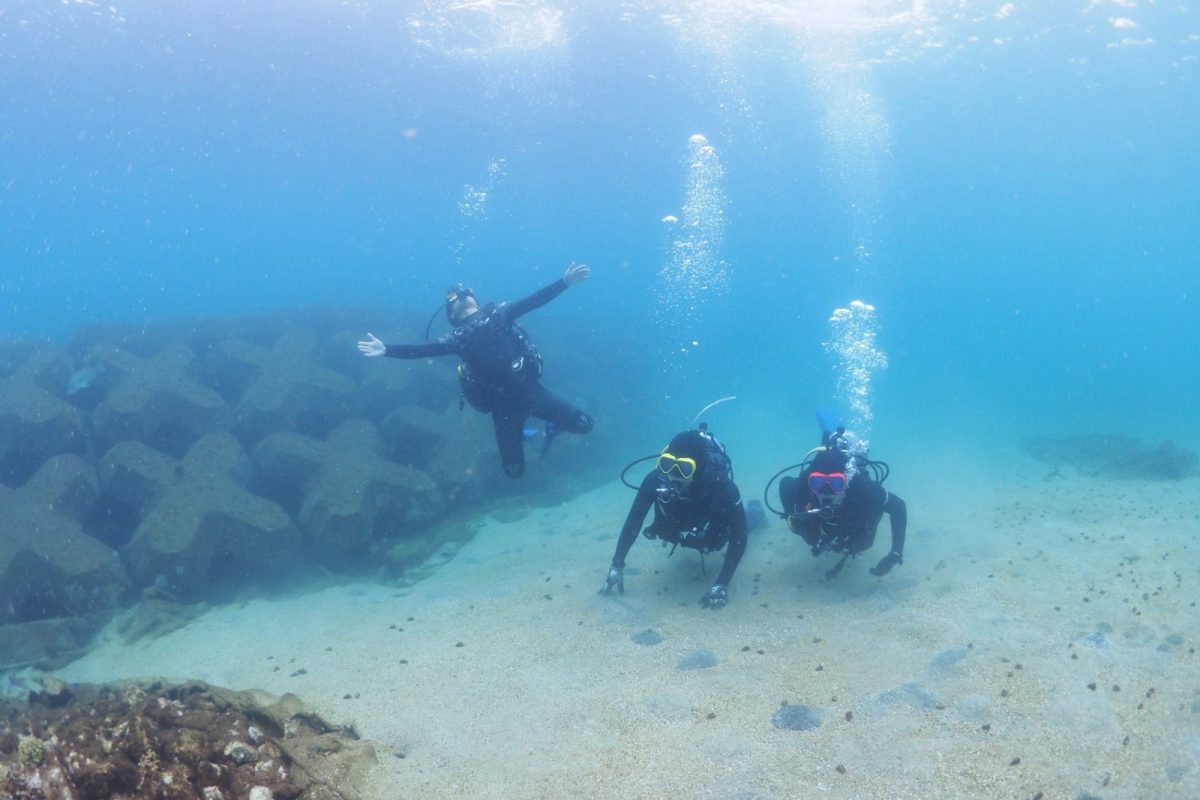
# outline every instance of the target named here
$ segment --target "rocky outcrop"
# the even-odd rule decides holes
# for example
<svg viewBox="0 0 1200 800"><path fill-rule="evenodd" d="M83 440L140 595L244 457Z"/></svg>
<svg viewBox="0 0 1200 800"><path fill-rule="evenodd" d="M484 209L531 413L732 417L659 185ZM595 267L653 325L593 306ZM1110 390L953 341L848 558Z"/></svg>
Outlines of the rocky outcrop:
<svg viewBox="0 0 1200 800"><path fill-rule="evenodd" d="M69 687L51 678L39 692L31 693L28 707L0 707L0 797L99 800L115 797L227 800L238 798L288 798L296 800L358 800L367 771L378 761L373 747L350 728L328 723L290 694L277 698L257 693L234 692L200 683L166 687L157 682L109 687Z"/></svg>

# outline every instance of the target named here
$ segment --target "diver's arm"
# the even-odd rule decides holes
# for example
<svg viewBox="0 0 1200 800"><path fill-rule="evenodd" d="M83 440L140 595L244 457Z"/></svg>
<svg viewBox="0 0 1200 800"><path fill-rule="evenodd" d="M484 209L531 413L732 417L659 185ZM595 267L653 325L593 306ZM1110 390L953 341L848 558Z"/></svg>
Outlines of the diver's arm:
<svg viewBox="0 0 1200 800"><path fill-rule="evenodd" d="M509 319L515 319L550 302L567 289L568 287L564 280L560 279L524 298L507 304Z"/></svg>
<svg viewBox="0 0 1200 800"><path fill-rule="evenodd" d="M892 539L891 551L870 570L871 574L879 577L887 574L895 565L903 563L903 549L905 542L907 520L906 505L903 500L893 494L889 493L882 510L889 514Z"/></svg>
<svg viewBox="0 0 1200 800"><path fill-rule="evenodd" d="M638 536L643 522L653 503L655 497L656 481L654 474L650 473L643 480L628 513L618 541L612 562L613 567L620 569L625 566L625 558Z"/></svg>
<svg viewBox="0 0 1200 800"><path fill-rule="evenodd" d="M903 500L890 492L882 510L888 513L890 519L892 543L891 552L902 557L906 537L907 517L906 504Z"/></svg>
<svg viewBox="0 0 1200 800"><path fill-rule="evenodd" d="M389 345L385 347L384 355L394 358L405 359L413 359L453 354L455 350L451 342L439 340L438 341L412 345Z"/></svg>

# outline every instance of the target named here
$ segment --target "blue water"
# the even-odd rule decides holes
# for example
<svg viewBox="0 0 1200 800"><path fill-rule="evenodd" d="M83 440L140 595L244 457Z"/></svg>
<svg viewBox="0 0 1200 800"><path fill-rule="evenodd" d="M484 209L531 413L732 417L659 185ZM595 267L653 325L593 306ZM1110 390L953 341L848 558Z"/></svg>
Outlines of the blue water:
<svg viewBox="0 0 1200 800"><path fill-rule="evenodd" d="M1198 389L1200 254L1200 18L1179 4L918 2L621 4L483 3L43 3L7 0L0 13L0 336L68 339L82 324L158 322L330 304L394 308L398 319L422 321L448 283L463 279L486 297L516 297L554 279L571 259L591 264L594 279L539 313L538 340L554 358L570 359L573 341L612 349L627 371L594 376L646 410L656 431L728 393L766 429L784 423L816 436L810 410L836 394L837 367L824 352L830 312L858 298L877 307L878 343L890 360L869 382L875 438L907 446L954 437L991 444L1029 432L1120 431L1196 443L1200 424L1192 409ZM720 160L721 278L680 300L699 309L679 326L656 312L675 234L661 219L680 214L687 187L690 135L704 134Z"/></svg>

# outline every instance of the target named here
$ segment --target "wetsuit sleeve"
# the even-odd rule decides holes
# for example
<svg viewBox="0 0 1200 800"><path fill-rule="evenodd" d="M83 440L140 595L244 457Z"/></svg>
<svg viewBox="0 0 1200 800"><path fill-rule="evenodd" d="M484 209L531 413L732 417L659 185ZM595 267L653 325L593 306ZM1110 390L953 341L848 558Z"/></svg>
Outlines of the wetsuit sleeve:
<svg viewBox="0 0 1200 800"><path fill-rule="evenodd" d="M892 541L891 546L891 552L902 555L906 537L907 518L906 503L895 494L889 493L883 509L889 515Z"/></svg>
<svg viewBox="0 0 1200 800"><path fill-rule="evenodd" d="M509 319L515 319L550 302L568 288L563 280L559 279L550 285L520 300L509 303L507 307Z"/></svg>
<svg viewBox="0 0 1200 800"><path fill-rule="evenodd" d="M716 580L717 584L728 586L735 571L745 551L747 544L747 531L748 527L743 505L735 490L733 496L724 504L718 523L726 526L729 532L728 544L724 562L721 570Z"/></svg>
<svg viewBox="0 0 1200 800"><path fill-rule="evenodd" d="M413 359L453 354L455 350L450 342L442 340L414 345L388 345L385 349L385 356L402 359Z"/></svg>
<svg viewBox="0 0 1200 800"><path fill-rule="evenodd" d="M629 511L620 535L612 562L612 567L621 568L625 567L625 557L638 537L642 524L655 498L656 481L652 472L644 478Z"/></svg>

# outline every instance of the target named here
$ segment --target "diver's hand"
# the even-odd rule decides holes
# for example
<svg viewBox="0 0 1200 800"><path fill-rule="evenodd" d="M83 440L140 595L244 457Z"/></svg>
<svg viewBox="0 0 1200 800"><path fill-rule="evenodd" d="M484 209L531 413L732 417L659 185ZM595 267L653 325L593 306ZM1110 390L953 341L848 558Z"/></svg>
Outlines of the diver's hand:
<svg viewBox="0 0 1200 800"><path fill-rule="evenodd" d="M701 605L714 610L723 608L727 605L728 599L727 589L722 584L714 584L709 590L701 599Z"/></svg>
<svg viewBox="0 0 1200 800"><path fill-rule="evenodd" d="M902 564L902 554L895 552L891 552L877 563L874 568L870 569L870 573L875 576L880 577L886 575L896 564Z"/></svg>
<svg viewBox="0 0 1200 800"><path fill-rule="evenodd" d="M587 266L582 264L578 265L574 262L571 262L566 269L562 279L567 287L571 287L586 280L590 275L590 270Z"/></svg>
<svg viewBox="0 0 1200 800"><path fill-rule="evenodd" d="M608 596L614 586L618 589L619 593L624 594L623 579L623 568L615 567L611 567L608 573L604 584L599 593L604 596Z"/></svg>
<svg viewBox="0 0 1200 800"><path fill-rule="evenodd" d="M364 356L371 357L376 357L384 355L386 348L382 341L376 337L373 333L368 333L368 340L358 342L357 346L359 350Z"/></svg>

